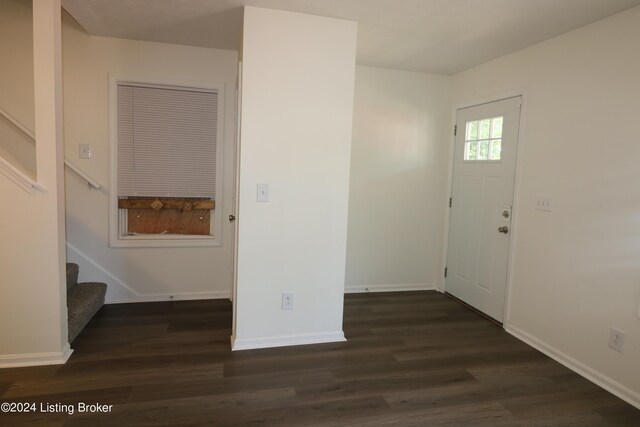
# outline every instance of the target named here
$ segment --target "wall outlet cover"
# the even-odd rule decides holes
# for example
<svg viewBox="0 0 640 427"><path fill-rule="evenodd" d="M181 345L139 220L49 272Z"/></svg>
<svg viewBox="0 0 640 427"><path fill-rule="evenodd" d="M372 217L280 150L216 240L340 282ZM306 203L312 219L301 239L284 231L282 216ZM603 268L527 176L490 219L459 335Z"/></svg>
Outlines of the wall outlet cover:
<svg viewBox="0 0 640 427"><path fill-rule="evenodd" d="M294 294L289 292L283 292L282 294L281 309L284 310L292 310L293 308L294 298Z"/></svg>
<svg viewBox="0 0 640 427"><path fill-rule="evenodd" d="M621 353L623 352L624 348L625 333L624 332L612 327L610 332L609 347Z"/></svg>

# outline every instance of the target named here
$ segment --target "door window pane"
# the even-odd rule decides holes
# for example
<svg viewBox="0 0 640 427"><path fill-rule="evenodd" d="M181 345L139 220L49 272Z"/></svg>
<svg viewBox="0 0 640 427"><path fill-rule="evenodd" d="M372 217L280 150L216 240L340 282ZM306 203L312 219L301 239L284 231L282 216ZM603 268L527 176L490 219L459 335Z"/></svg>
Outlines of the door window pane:
<svg viewBox="0 0 640 427"><path fill-rule="evenodd" d="M501 138L502 136L503 117L495 117L497 118L492 118L491 123L491 138Z"/></svg>
<svg viewBox="0 0 640 427"><path fill-rule="evenodd" d="M480 121L479 128L479 139L485 139L489 138L490 134L490 119L485 119Z"/></svg>
<svg viewBox="0 0 640 427"><path fill-rule="evenodd" d="M500 160L501 156L501 140L497 139L499 140L493 140L491 145L490 156L490 160Z"/></svg>
<svg viewBox="0 0 640 427"><path fill-rule="evenodd" d="M496 161L501 159L501 151L503 120L503 116L499 116L472 121L466 122L464 160L467 161Z"/></svg>

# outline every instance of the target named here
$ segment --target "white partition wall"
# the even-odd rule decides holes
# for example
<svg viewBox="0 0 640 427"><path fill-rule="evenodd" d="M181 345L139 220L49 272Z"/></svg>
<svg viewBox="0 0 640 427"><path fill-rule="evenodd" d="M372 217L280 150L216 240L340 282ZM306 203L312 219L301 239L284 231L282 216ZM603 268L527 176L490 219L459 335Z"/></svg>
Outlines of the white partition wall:
<svg viewBox="0 0 640 427"><path fill-rule="evenodd" d="M64 194L62 120L61 36L61 11L60 0L33 0L33 28L34 58L33 79L35 91L34 114L35 118L37 182L42 190L27 192L0 174L0 193L7 202L0 215L0 269L2 273L0 291L0 367L64 363L70 354L67 338L67 312L66 308Z"/></svg>
<svg viewBox="0 0 640 427"><path fill-rule="evenodd" d="M242 53L243 73L239 175L238 258L233 350L344 340L342 325L352 120L357 25L352 22L288 12L245 7ZM293 294L292 309L282 309L282 293ZM258 195L258 184L266 184L264 194Z"/></svg>

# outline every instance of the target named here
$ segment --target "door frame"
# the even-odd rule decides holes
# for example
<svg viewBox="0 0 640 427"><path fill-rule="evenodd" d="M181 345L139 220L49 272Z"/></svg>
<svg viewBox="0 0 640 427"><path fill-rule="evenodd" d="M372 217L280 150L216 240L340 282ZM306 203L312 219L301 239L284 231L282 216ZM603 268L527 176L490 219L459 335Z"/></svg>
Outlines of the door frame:
<svg viewBox="0 0 640 427"><path fill-rule="evenodd" d="M523 164L525 152L525 133L524 135L527 100L527 88L509 91L483 97L474 98L454 104L452 108L452 119L449 146L449 154L446 197L444 213L444 233L443 244L440 292L446 293L446 280L444 273L447 263L449 239L450 209L448 201L452 194L455 153L455 136L453 130L457 122L458 112L461 109L477 106L520 96L522 104L521 104L517 146L512 214L510 229L510 244L507 262L507 274L505 296L503 330L510 324L510 311L513 282L513 270L518 237L519 219L519 212L524 206L520 199L520 194L523 178Z"/></svg>

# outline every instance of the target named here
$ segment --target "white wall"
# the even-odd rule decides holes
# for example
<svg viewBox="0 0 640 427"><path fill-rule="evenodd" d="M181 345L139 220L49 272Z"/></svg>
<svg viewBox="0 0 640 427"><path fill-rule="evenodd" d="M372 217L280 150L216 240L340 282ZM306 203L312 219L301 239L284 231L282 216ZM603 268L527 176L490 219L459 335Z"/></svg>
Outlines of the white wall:
<svg viewBox="0 0 640 427"><path fill-rule="evenodd" d="M356 71L350 185L346 281L346 292L424 289L440 288L442 273L444 217L448 168L450 129L451 77L428 74L358 66Z"/></svg>
<svg viewBox="0 0 640 427"><path fill-rule="evenodd" d="M640 152L637 123L640 110L640 56L637 49L640 36L640 7L625 12L459 74L454 78L454 103L481 100L524 88L526 92L523 127L521 181L514 211L516 222L512 283L507 324L508 328L600 381L619 394L640 406L640 320L637 315L640 290ZM626 333L625 349L622 354L608 348L609 330L613 325ZM541 212L533 209L535 196L540 194L553 196L553 212Z"/></svg>
<svg viewBox="0 0 640 427"><path fill-rule="evenodd" d="M91 189L75 175L67 173L67 234L70 245L69 260L80 264L80 279L87 281L105 280L108 285L107 300L113 302L139 301L190 298L221 298L230 296L231 284L230 226L226 218L232 210L234 151L235 82L237 71L237 52L130 40L90 36L67 14L63 25L65 112L65 136L66 156L90 176L105 184L109 183L109 73L211 84L221 82L225 84L225 102L223 184L222 200L216 200L216 216L223 221L222 247L178 248L108 248L108 195ZM93 160L81 160L78 156L78 146L81 142L93 145Z"/></svg>
<svg viewBox="0 0 640 427"><path fill-rule="evenodd" d="M0 2L0 53L3 59L0 73L0 108L8 113L22 125L33 131L35 127L34 111L33 68L33 34L31 2L22 0L8 0ZM0 115L0 155L28 176L35 178L36 164L35 145L32 140Z"/></svg>
<svg viewBox="0 0 640 427"><path fill-rule="evenodd" d="M0 367L18 365L63 363L70 355L67 334L66 287L64 277L64 190L62 164L62 140L60 10L60 0L50 1L37 0L34 9L33 39L28 38L26 45L12 36L12 40L33 54L31 62L23 57L24 74L4 75L5 67L0 68L2 85L6 84L4 78L13 78L8 83L22 87L23 91L15 89L2 92L6 108L16 107L16 114L27 124L34 125L38 138L36 154L38 182L46 188L45 192L28 193L0 174L0 195L4 201L0 214L0 356ZM30 9L14 8L15 4L1 2L0 15L30 27L29 19Z"/></svg>
<svg viewBox="0 0 640 427"><path fill-rule="evenodd" d="M356 23L295 13L246 7L244 17L242 122L241 131L238 268L234 349L313 342L342 340L342 312L344 284L355 58ZM270 203L256 203L256 187L257 183L268 183L270 187ZM281 311L281 293L285 291L295 293L294 310Z"/></svg>

